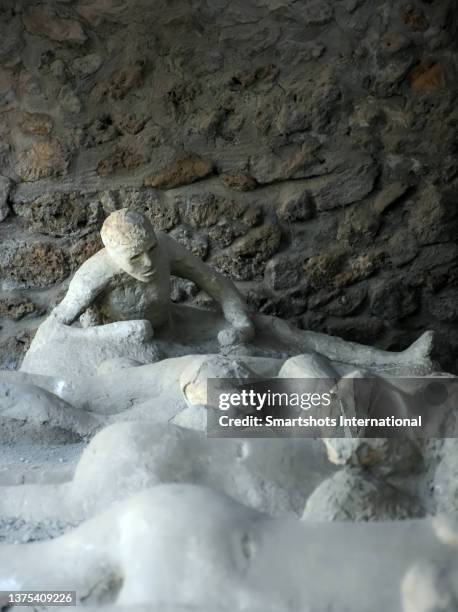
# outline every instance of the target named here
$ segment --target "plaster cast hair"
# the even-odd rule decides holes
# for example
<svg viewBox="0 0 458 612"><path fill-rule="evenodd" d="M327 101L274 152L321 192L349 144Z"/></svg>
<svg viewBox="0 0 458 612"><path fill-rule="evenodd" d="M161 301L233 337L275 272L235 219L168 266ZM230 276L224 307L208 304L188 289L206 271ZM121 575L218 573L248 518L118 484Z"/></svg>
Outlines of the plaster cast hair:
<svg viewBox="0 0 458 612"><path fill-rule="evenodd" d="M108 248L140 246L154 234L154 229L148 219L142 214L136 211L125 208L116 211L110 214L104 222L101 231L101 236L104 246Z"/></svg>

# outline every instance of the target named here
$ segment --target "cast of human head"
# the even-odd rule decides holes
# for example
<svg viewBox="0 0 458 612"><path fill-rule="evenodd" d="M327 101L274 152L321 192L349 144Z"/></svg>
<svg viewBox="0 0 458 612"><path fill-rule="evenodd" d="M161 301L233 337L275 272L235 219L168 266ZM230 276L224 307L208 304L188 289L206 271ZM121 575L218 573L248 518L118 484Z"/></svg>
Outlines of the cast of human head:
<svg viewBox="0 0 458 612"><path fill-rule="evenodd" d="M141 282L148 282L155 271L155 258L157 247L157 239L153 227L145 215L133 210L125 208L115 211L108 216L101 229L101 237L108 254L120 267L124 271Z"/></svg>

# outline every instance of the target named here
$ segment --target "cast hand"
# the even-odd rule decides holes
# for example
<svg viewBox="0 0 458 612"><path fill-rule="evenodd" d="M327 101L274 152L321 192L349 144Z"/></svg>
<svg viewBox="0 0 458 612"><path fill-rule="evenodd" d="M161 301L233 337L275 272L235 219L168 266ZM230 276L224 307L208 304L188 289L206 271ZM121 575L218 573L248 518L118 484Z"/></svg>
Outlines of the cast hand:
<svg viewBox="0 0 458 612"><path fill-rule="evenodd" d="M218 340L221 347L233 346L251 341L254 337L255 331L253 323L247 318L241 323L230 327L219 332L218 336Z"/></svg>

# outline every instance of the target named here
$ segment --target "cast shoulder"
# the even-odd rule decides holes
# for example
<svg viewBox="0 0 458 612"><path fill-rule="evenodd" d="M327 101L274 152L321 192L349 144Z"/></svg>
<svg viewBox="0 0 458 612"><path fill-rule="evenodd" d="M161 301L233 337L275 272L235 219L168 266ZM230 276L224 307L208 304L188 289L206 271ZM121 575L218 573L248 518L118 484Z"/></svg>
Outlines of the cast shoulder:
<svg viewBox="0 0 458 612"><path fill-rule="evenodd" d="M114 276L120 272L120 268L109 256L105 248L103 248L88 259L79 267L74 276L74 280L85 281L89 284L97 284L104 285L108 283Z"/></svg>

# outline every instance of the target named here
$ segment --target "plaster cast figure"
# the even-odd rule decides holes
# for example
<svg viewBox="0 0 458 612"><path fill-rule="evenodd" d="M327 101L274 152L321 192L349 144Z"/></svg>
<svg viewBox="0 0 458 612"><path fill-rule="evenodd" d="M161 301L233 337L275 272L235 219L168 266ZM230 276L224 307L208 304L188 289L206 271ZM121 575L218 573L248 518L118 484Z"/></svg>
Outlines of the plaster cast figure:
<svg viewBox="0 0 458 612"><path fill-rule="evenodd" d="M229 328L221 331L218 337L222 345L246 342L254 337L254 327L248 315L246 305L233 283L227 278L212 269L174 240L162 232L156 232L145 216L133 210L122 209L112 213L106 220L100 233L105 247L82 265L73 278L66 297L52 314L61 322L69 325L91 306L95 306L96 322L103 323L126 320L147 319L155 329L170 324L170 274L191 280L221 305L225 318L230 324Z"/></svg>
<svg viewBox="0 0 458 612"><path fill-rule="evenodd" d="M70 589L76 591L78 605L91 606L98 610L107 609L170 611L293 612L332 610L410 612L454 611L458 600L456 527L453 521L431 519L370 524L308 523L286 518L271 518L210 488L187 484L159 484L118 503L62 536L50 541L0 546L0 587L2 591L43 589L43 584L54 590ZM0 605L8 605L8 599L0 599Z"/></svg>
<svg viewBox="0 0 458 612"><path fill-rule="evenodd" d="M160 337L187 345L186 353L218 352L217 347L203 343L216 335L221 348L228 349L251 342L268 349L270 356L283 357L305 352L313 352L334 361L369 367L392 365L412 366L430 369L431 363L428 358L432 341L432 332L427 332L408 349L400 353L384 351L350 342L324 334L297 329L278 318L259 315L249 317L247 305L231 280L214 270L164 233L155 231L145 216L133 210L121 209L109 215L102 228L101 235L105 247L84 263L74 276L64 300L53 311L49 320L69 326L82 315L83 327L89 323L99 328L91 341L113 340L117 333L120 339L131 335L132 331L125 326L140 325L143 342L151 339L153 327L155 338ZM213 313L201 309L172 304L170 296L170 274L192 280L220 304L225 321ZM174 356L167 348L164 356ZM31 365L26 357L24 364Z"/></svg>

